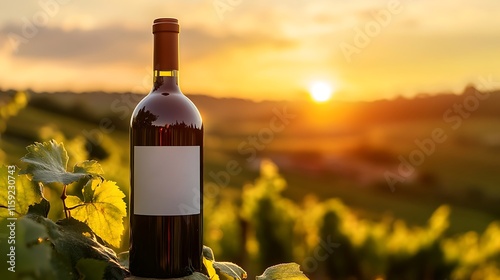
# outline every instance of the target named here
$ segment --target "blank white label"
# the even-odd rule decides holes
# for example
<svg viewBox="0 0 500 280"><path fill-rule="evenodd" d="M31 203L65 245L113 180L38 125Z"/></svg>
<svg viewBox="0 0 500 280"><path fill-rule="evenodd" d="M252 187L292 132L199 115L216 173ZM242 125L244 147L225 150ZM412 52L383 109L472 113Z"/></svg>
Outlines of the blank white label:
<svg viewBox="0 0 500 280"><path fill-rule="evenodd" d="M134 146L134 162L133 166L134 178L134 214L140 215L161 216L187 215L200 214L200 146Z"/></svg>

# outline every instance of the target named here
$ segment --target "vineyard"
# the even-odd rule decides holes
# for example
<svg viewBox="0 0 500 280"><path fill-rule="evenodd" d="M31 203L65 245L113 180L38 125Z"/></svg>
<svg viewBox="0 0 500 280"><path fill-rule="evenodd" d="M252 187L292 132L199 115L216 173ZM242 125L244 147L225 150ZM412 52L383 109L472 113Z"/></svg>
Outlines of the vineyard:
<svg viewBox="0 0 500 280"><path fill-rule="evenodd" d="M431 214L418 218L425 221L418 225L387 213L371 216L346 202L354 200L351 195L344 198L328 196L312 191L297 199L292 186L300 182L303 190L320 188L304 177L300 180L290 180L294 175L282 170L278 162L263 157L257 161L257 168L243 173L226 186L208 179L205 185L204 206L204 243L214 251L217 259L231 261L245 268L251 280L268 267L281 263L298 263L304 274L314 279L500 279L500 223L489 219L483 230L449 231L456 224L457 218L453 218L456 206L443 203L432 208ZM65 126L47 124L36 128L19 125L27 116L16 117L29 103L27 94L15 93L1 108L0 121L1 140L3 165L0 184L7 184L8 166L16 164L29 175L18 175L19 188L34 192L24 196L36 199L30 202L19 202L23 207L21 215L37 213L44 218L26 218L18 220L20 242L27 244L23 255L19 255L19 264L26 263L25 272L33 279L43 279L49 269L60 275L82 276L88 267L100 267L101 273L115 273L116 280L123 276L120 269L111 271L107 262L116 263L115 268L121 268L120 258L128 248L128 222L125 214L128 197L128 163L126 130L116 130L114 137L104 134L94 143L81 133L83 129L91 136L96 125L78 123L74 117L59 115ZM67 237L54 238L63 227L75 228L89 236L106 254L105 263L93 260L80 262L79 257L67 260L58 257L62 252L51 252L46 245L53 239L56 248L63 248ZM115 221L122 220L121 226L113 226L116 232L108 229L110 223L99 224L91 221L93 213L85 210L89 201L94 201L100 188L122 196L119 200L110 202L106 211L116 212ZM66 155L67 165L58 182L35 171L41 156L35 153L50 144ZM217 160L214 151L207 149L208 170L215 170L228 160L226 155ZM8 139L9 129L16 126L18 136L25 135L17 145ZM31 107L31 113L48 118L52 112ZM42 192L36 194L30 180L44 183ZM71 224L57 224L53 221L67 219L69 209L74 220ZM7 239L2 235L0 247L3 256L7 254ZM31 261L52 253L52 263ZM81 270L70 271L64 270L63 262L69 262ZM6 207L8 195L1 191L0 205ZM65 207L60 195L64 187L69 198ZM33 238L28 232L37 234L38 245L27 242ZM2 268L1 279L11 279L6 269ZM40 202L46 199L50 204L50 210ZM42 146L33 145L34 141L43 142Z"/></svg>
<svg viewBox="0 0 500 280"><path fill-rule="evenodd" d="M320 202L314 197L308 197L302 206L297 205L279 195L286 185L273 163L264 161L261 167L261 174L254 184L245 186L240 206L220 202L217 206L207 207L207 226L208 236L214 235L212 231L222 230L225 238L206 240L208 244L224 253L229 252L228 258L238 259L238 252L247 251L252 263L258 264L260 268L279 260L297 261L302 264L302 268L314 279L498 279L500 275L499 265L500 249L500 224L492 223L482 235L471 232L449 239L443 235L449 224L449 207L445 205L438 208L429 219L426 227L409 227L404 221L387 218L377 223L357 218L355 214L338 199L333 199ZM240 249L235 249L237 245L233 239L243 235ZM227 213L240 213L234 215ZM227 238L227 232L231 237Z"/></svg>

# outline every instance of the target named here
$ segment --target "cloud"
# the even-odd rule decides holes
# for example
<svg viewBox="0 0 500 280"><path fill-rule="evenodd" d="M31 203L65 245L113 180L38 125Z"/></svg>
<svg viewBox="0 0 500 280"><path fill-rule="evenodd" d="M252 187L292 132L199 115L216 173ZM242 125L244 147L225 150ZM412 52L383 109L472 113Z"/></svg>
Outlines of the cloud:
<svg viewBox="0 0 500 280"><path fill-rule="evenodd" d="M121 62L126 61L137 61L144 60L146 47L150 46L150 39L148 33L124 28L119 26L110 26L97 29L87 30L74 29L72 30L66 30L56 27L39 28L35 29L31 36L25 36L26 32L19 26L9 24L0 29L0 34L7 39L3 41L4 46L16 34L22 38L17 50L13 55L14 57L37 60L70 61L92 64Z"/></svg>
<svg viewBox="0 0 500 280"><path fill-rule="evenodd" d="M16 34L23 38L16 52L12 53L14 57L33 60L56 61L70 61L88 64L117 63L127 62L132 64L151 60L151 49L153 37L150 30L135 30L120 26L110 26L89 30L75 29L67 30L57 27L39 28L31 39L23 35L23 29L17 25L9 24L0 29L0 34L4 39L0 44L9 44L9 38ZM208 56L220 55L229 50L254 48L258 47L276 49L286 48L294 45L293 41L286 39L258 33L236 34L219 36L198 27L181 28L181 52L186 59L198 59Z"/></svg>
<svg viewBox="0 0 500 280"><path fill-rule="evenodd" d="M234 34L228 34L220 36L200 28L185 28L180 30L182 33L180 41L182 52L187 59L195 59L203 57L223 54L230 50L245 50L259 48L279 50L280 49L290 48L294 46L295 42L289 39L278 37L280 36L271 36L262 33L250 32Z"/></svg>

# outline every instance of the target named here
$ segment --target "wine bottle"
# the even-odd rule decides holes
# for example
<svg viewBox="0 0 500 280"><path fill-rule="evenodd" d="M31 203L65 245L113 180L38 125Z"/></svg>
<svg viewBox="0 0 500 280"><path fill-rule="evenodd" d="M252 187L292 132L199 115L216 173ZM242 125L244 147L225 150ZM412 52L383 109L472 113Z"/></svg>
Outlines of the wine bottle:
<svg viewBox="0 0 500 280"><path fill-rule="evenodd" d="M178 49L179 25L177 19L167 18L155 19L153 25L154 48L153 63L153 87L150 93L138 103L131 117L130 132L131 182L130 203L130 237L129 268L132 275L140 277L161 278L170 278L187 276L196 271L201 271L202 241L203 144L203 130L202 119L197 108L179 89L179 68Z"/></svg>

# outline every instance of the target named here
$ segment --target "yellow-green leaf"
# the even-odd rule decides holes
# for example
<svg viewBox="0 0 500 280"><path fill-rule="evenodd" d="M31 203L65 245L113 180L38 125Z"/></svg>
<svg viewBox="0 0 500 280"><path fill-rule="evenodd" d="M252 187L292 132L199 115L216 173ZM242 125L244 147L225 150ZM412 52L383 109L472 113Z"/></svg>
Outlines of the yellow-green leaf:
<svg viewBox="0 0 500 280"><path fill-rule="evenodd" d="M242 269L242 268L235 264L230 262L214 262L213 265L218 275L221 280L239 280L246 279L247 275L246 271Z"/></svg>
<svg viewBox="0 0 500 280"><path fill-rule="evenodd" d="M76 208L72 210L71 211L73 217L75 212L75 211L78 206L84 206L85 204L79 197L71 195L68 195L65 200L65 202L68 208Z"/></svg>
<svg viewBox="0 0 500 280"><path fill-rule="evenodd" d="M30 206L41 201L41 189L35 184L25 175L18 175L18 169L13 166L0 166L0 219L10 217L18 217L27 213ZM15 188L11 187L15 185Z"/></svg>
<svg viewBox="0 0 500 280"><path fill-rule="evenodd" d="M285 264L281 264L277 265L267 268L261 276L257 276L255 280L308 280L309 278L305 276L301 270L299 265L295 263L287 263Z"/></svg>
<svg viewBox="0 0 500 280"><path fill-rule="evenodd" d="M204 256L203 257L203 263L208 273L208 277L212 280L220 280L219 276L217 274L215 269L213 265L213 261L208 259ZM205 246L204 246L204 247L209 248ZM211 250L209 247L210 250L211 252Z"/></svg>
<svg viewBox="0 0 500 280"><path fill-rule="evenodd" d="M93 160L88 160L76 164L74 167L73 172L76 173L81 173L93 175L101 175L105 174L101 166L97 161Z"/></svg>
<svg viewBox="0 0 500 280"><path fill-rule="evenodd" d="M123 199L125 195L118 187L115 182L109 181L102 181L99 179L95 179L88 182L83 190L83 194L85 201L81 201L77 196L67 196L66 201L67 207L71 208L76 207L70 211L72 217L87 224L92 230L96 234L108 243L116 247L120 247L121 238L124 230L123 219L126 215L126 205Z"/></svg>

